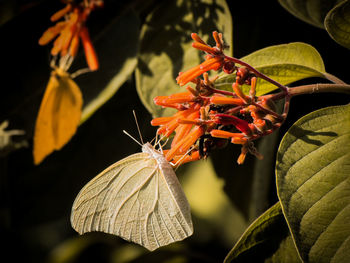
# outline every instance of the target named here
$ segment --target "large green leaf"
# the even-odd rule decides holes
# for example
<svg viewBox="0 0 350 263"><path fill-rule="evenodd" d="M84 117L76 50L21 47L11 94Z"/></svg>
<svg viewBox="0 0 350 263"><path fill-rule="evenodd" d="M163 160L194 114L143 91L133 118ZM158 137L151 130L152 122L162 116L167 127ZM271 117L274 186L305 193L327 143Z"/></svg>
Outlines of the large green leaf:
<svg viewBox="0 0 350 263"><path fill-rule="evenodd" d="M305 262L349 262L350 258L350 105L321 109L305 116L296 122L285 135L278 151L276 168L278 193L287 222L290 228L300 254Z"/></svg>
<svg viewBox="0 0 350 263"><path fill-rule="evenodd" d="M317 27L324 28L323 22L329 10L335 6L341 0L279 0L279 2L285 9L298 18L308 23Z"/></svg>
<svg viewBox="0 0 350 263"><path fill-rule="evenodd" d="M327 77L323 61L320 55L316 49L310 45L299 42L284 44L272 46L256 51L240 59L254 67L262 73L268 76L281 84L286 85L305 78L314 77ZM221 77L216 82L216 87L220 89L232 90L232 84L235 80L235 74L229 75L222 73ZM258 96L269 92L275 90L277 87L264 80L259 78L257 85L257 94ZM249 92L249 86L246 85L242 87L245 93Z"/></svg>
<svg viewBox="0 0 350 263"><path fill-rule="evenodd" d="M264 213L251 224L227 256L224 262L228 263L239 262L269 262L284 263L282 262L290 263L301 262L291 236L283 215L280 203L278 202Z"/></svg>
<svg viewBox="0 0 350 263"><path fill-rule="evenodd" d="M137 55L139 31L139 25L140 23L137 15L133 12L129 12L120 17L116 17L106 28L100 35L100 37L96 41L95 46L98 53L100 64L100 69L96 72L83 76L77 80L79 86L83 88L85 105L84 106L81 119L81 123L85 122L91 115L114 95L125 81L128 79L136 67L137 63ZM84 89L84 87L89 87L89 89Z"/></svg>
<svg viewBox="0 0 350 263"><path fill-rule="evenodd" d="M350 48L350 1L346 0L335 6L327 15L324 22L325 23L325 27L331 37L338 43L346 48Z"/></svg>
<svg viewBox="0 0 350 263"><path fill-rule="evenodd" d="M142 101L146 108L155 116L164 115L164 109L158 106L153 103L153 97L161 95L167 95L184 91L184 89L179 87L175 81L179 71L183 71L201 63L203 54L197 50L191 47L192 41L190 34L194 32L198 33L203 39L207 41L212 31L216 30L223 33L226 42L231 45L232 41L232 19L226 1L222 0L206 0L196 1L172 0L162 2L151 14L147 16L146 21L141 30L141 38L139 59L136 74L136 78L137 90ZM214 44L211 36L209 43Z"/></svg>

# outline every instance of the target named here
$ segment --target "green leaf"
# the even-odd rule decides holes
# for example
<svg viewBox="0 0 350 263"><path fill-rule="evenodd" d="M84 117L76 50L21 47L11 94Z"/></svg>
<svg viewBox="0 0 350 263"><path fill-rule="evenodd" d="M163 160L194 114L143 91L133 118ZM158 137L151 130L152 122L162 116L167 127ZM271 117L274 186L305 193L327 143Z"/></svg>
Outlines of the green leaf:
<svg viewBox="0 0 350 263"><path fill-rule="evenodd" d="M281 207L280 202L278 202L264 213L252 223L241 237L240 239L226 257L224 263L243 262L258 262L270 262L274 262L279 263L286 262L301 262L284 218Z"/></svg>
<svg viewBox="0 0 350 263"><path fill-rule="evenodd" d="M88 118L115 94L121 86L130 76L136 67L137 63L137 55L139 31L139 20L137 15L133 12L129 12L121 17L116 17L106 28L101 34L94 44L98 54L100 65L99 71L80 76L77 82L83 91L85 105L82 112L81 123L85 122ZM86 89L83 87L89 87Z"/></svg>
<svg viewBox="0 0 350 263"><path fill-rule="evenodd" d="M325 27L330 36L339 44L349 49L350 49L350 1L347 0L340 3L333 8L327 15L324 22L325 23Z"/></svg>
<svg viewBox="0 0 350 263"><path fill-rule="evenodd" d="M284 44L267 47L254 52L240 59L254 67L262 73L282 84L286 85L299 80L311 77L326 77L325 69L323 61L320 55L316 49L310 45L299 42ZM215 82L218 89L232 90L232 84L235 80L235 74L228 75L223 73L219 79ZM263 95L276 89L277 87L259 77L257 85L257 96ZM242 90L246 93L249 93L249 86L244 85Z"/></svg>
<svg viewBox="0 0 350 263"><path fill-rule="evenodd" d="M320 28L324 28L323 22L329 10L333 8L340 0L279 0L279 3L288 11L293 15L303 21Z"/></svg>
<svg viewBox="0 0 350 263"><path fill-rule="evenodd" d="M350 105L321 109L305 116L296 122L284 136L278 151L276 168L278 193L287 222L290 228L300 254L305 262L347 262L350 258L350 148Z"/></svg>
<svg viewBox="0 0 350 263"><path fill-rule="evenodd" d="M205 0L197 1L173 0L162 2L152 13L147 16L146 21L141 30L141 38L139 58L136 74L136 80L137 90L141 100L147 109L155 116L159 116L164 115L164 109L158 106L153 103L153 98L160 95L166 95L185 91L176 84L175 80L179 72L186 70L201 63L203 53L191 47L192 41L190 36L192 32L198 33L205 41L209 40L209 44L214 44L212 37L210 36L212 31L222 32L226 43L232 44L232 21L228 6L224 0Z"/></svg>

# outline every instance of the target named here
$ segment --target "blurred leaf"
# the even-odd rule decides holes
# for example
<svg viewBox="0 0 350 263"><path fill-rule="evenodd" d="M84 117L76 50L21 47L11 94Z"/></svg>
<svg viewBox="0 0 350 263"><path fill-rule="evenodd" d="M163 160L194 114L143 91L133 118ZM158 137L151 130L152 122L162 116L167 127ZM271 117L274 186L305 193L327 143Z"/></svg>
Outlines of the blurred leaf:
<svg viewBox="0 0 350 263"><path fill-rule="evenodd" d="M305 262L347 262L350 257L350 227L349 223L350 213L350 105L321 109L305 116L297 121L289 130L284 137L279 148L276 168L278 193L284 213L299 252Z"/></svg>
<svg viewBox="0 0 350 263"><path fill-rule="evenodd" d="M250 225L226 257L224 262L228 263L231 262L258 262L273 262L280 263L284 262L288 263L295 262L301 262L294 244L289 232L288 226L283 215L280 202L278 202L259 217Z"/></svg>
<svg viewBox="0 0 350 263"><path fill-rule="evenodd" d="M306 78L313 77L327 77L323 61L320 55L315 48L307 44L299 42L293 42L295 43L284 44L267 47L254 52L249 55L242 58L241 60L251 65L264 74L278 82L284 85ZM215 83L217 88L221 89L232 90L232 84L235 80L235 74L229 75L222 73L220 78ZM277 87L266 81L260 78L259 77L257 85L257 97L277 89ZM246 93L249 93L249 86L244 85L242 90Z"/></svg>
<svg viewBox="0 0 350 263"><path fill-rule="evenodd" d="M112 262L111 258L119 254L119 262L128 262L129 260L138 256L146 251L140 247L126 244L122 241L119 243L117 237L103 233L94 232L82 236L76 235L75 237L67 239L62 242L53 249L49 255L47 262L50 263L68 263L91 262ZM127 250L128 256L124 255Z"/></svg>
<svg viewBox="0 0 350 263"><path fill-rule="evenodd" d="M6 156L6 155L15 150L19 149L23 147L28 147L28 145L27 141L23 140L17 142L12 139L13 136L17 136L24 135L26 131L14 129L8 130L9 121L7 120L6 120L1 123L0 124L0 157Z"/></svg>
<svg viewBox="0 0 350 263"><path fill-rule="evenodd" d="M350 1L347 0L340 3L333 8L327 15L324 22L325 23L325 27L330 36L339 44L349 49L350 49Z"/></svg>
<svg viewBox="0 0 350 263"><path fill-rule="evenodd" d="M207 0L195 1L173 0L161 3L151 14L147 16L146 21L141 30L141 39L138 65L136 71L136 78L137 90L142 101L146 108L155 116L159 116L164 115L164 109L158 106L153 103L153 97L160 95L167 95L184 91L176 84L175 79L180 71L186 70L200 63L202 59L202 53L191 47L192 41L190 36L193 31L197 33L207 42L212 31L216 30L223 33L225 41L231 46L232 40L232 19L226 1L222 0ZM213 44L212 36L208 43Z"/></svg>
<svg viewBox="0 0 350 263"><path fill-rule="evenodd" d="M133 12L129 12L119 18L117 16L106 29L104 29L95 43L96 50L97 50L100 63L100 68L96 74L93 73L78 83L83 87L89 87L88 93L84 93L85 103L82 114L81 123L85 122L92 114L115 94L121 86L130 76L136 67L137 61L136 57L138 46L139 29L140 23L137 15Z"/></svg>
<svg viewBox="0 0 350 263"><path fill-rule="evenodd" d="M192 214L201 219L210 223L212 230L216 232L211 234L211 235L219 233L221 239L224 243L229 245L236 241L245 229L246 225L245 219L242 215L230 202L223 190L224 181L216 176L211 160L207 159L186 165L185 171L181 178L181 183L190 205ZM194 237L201 235L200 230L195 226ZM205 235L208 235L210 231L207 226ZM236 222L233 225L232 222Z"/></svg>
<svg viewBox="0 0 350 263"><path fill-rule="evenodd" d="M331 9L338 3L342 0L279 0L279 3L288 11L296 17L312 25L320 28L324 28L324 19L329 11Z"/></svg>

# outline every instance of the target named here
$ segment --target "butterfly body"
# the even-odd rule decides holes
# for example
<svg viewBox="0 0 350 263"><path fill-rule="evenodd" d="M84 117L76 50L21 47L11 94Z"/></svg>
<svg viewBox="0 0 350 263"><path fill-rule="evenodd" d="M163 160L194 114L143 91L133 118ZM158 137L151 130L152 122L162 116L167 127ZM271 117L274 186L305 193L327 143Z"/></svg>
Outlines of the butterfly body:
<svg viewBox="0 0 350 263"><path fill-rule="evenodd" d="M71 222L74 229L81 234L93 231L100 231L120 236L124 239L140 244L150 250L184 239L193 234L193 228L189 204L173 169L162 154L153 148L151 144L147 143L142 146L142 152L131 155L117 162L106 169L89 182L80 192L73 204Z"/></svg>

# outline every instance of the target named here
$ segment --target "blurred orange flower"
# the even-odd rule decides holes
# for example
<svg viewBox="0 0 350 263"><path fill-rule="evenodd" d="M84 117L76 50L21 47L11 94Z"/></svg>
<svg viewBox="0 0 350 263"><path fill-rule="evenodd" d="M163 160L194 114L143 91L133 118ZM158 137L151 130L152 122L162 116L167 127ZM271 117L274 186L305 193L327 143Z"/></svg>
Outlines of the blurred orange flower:
<svg viewBox="0 0 350 263"><path fill-rule="evenodd" d="M47 29L40 38L39 42L40 45L46 45L55 39L50 53L54 56L60 54L61 57L67 55L75 58L79 47L79 43L81 39L87 62L87 63L91 71L99 69L98 59L90 38L88 30L86 26L86 21L91 11L98 7L103 7L103 0L87 0L77 4L69 0L65 7L55 13L51 17L52 22L58 21L54 26ZM62 17L65 21L59 21Z"/></svg>

